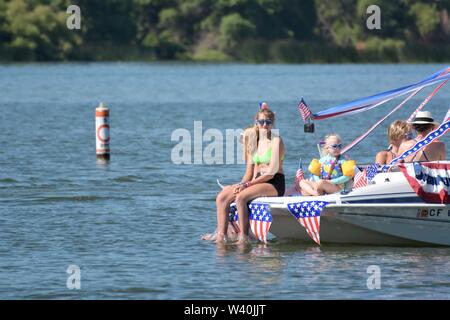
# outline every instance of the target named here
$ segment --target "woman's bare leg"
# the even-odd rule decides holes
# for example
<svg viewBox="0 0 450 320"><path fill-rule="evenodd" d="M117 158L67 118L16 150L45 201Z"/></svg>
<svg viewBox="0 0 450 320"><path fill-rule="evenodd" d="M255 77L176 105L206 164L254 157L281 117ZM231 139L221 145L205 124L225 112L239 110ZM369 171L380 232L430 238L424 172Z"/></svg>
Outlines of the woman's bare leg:
<svg viewBox="0 0 450 320"><path fill-rule="evenodd" d="M278 193L274 186L268 183L260 183L249 187L240 192L236 197L236 201L238 212L238 217L240 228L240 232L239 239L238 243L243 243L247 241L249 232L248 228L249 226L248 209L247 204L252 200L261 196L277 196Z"/></svg>
<svg viewBox="0 0 450 320"><path fill-rule="evenodd" d="M216 199L217 213L217 231L216 242L220 242L224 240L227 233L228 226L229 212L229 207L231 203L232 203L236 196L234 193L234 186L228 186L223 189L218 195Z"/></svg>

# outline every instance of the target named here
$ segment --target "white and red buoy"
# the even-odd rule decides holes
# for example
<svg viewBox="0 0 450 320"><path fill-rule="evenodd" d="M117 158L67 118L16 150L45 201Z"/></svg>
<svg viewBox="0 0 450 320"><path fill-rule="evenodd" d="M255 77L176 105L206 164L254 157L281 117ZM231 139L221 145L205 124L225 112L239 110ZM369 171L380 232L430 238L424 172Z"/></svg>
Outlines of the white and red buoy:
<svg viewBox="0 0 450 320"><path fill-rule="evenodd" d="M109 109L101 102L96 109L96 122L95 120L96 128L96 155L97 159L104 160L110 160L110 132L109 113Z"/></svg>

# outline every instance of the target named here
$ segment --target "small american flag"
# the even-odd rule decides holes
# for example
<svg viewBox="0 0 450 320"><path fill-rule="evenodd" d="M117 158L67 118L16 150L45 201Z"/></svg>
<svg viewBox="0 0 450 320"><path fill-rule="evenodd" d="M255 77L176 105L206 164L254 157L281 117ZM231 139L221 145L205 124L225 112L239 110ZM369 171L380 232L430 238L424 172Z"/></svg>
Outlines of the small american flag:
<svg viewBox="0 0 450 320"><path fill-rule="evenodd" d="M260 203L258 204L253 204L253 203L249 205L250 215L249 213L250 226L251 230L256 237L256 238L265 243L267 242L267 237L272 221L272 217L269 205Z"/></svg>
<svg viewBox="0 0 450 320"><path fill-rule="evenodd" d="M299 222L306 230L308 234L316 243L320 245L320 214L325 206L329 203L325 201L304 201L302 202L288 204L288 208L290 212Z"/></svg>
<svg viewBox="0 0 450 320"><path fill-rule="evenodd" d="M362 171L360 171L355 175L354 180L353 188L355 189L367 186L368 182L367 181L366 171L365 169Z"/></svg>
<svg viewBox="0 0 450 320"><path fill-rule="evenodd" d="M361 172L360 170L355 176L354 179L354 183L353 187L354 189L363 187L368 185L369 182L372 181L375 176L378 172L378 165L376 164L372 164L368 166Z"/></svg>
<svg viewBox="0 0 450 320"><path fill-rule="evenodd" d="M308 106L307 106L305 102L302 98L299 104L298 105L298 109L304 122L306 122L307 119L311 117L312 113Z"/></svg>
<svg viewBox="0 0 450 320"><path fill-rule="evenodd" d="M297 191L301 191L300 190L299 184L301 180L305 179L304 174L304 172L302 168L301 167L297 170L295 180L295 188Z"/></svg>

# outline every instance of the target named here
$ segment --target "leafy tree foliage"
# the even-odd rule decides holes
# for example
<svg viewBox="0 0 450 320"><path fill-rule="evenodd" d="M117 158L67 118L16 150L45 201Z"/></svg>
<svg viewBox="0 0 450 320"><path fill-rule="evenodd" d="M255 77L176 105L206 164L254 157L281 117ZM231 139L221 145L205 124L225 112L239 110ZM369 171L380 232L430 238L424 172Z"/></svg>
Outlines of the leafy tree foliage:
<svg viewBox="0 0 450 320"><path fill-rule="evenodd" d="M253 62L358 61L401 61L406 58L412 60L417 56L419 60L429 61L433 56L439 57L439 61L447 61L450 39L450 0L219 0L0 0L0 59L25 60L168 59L240 60ZM81 8L81 30L68 30L66 26L66 8L73 3ZM367 7L374 4L381 8L381 29L370 30L366 27Z"/></svg>

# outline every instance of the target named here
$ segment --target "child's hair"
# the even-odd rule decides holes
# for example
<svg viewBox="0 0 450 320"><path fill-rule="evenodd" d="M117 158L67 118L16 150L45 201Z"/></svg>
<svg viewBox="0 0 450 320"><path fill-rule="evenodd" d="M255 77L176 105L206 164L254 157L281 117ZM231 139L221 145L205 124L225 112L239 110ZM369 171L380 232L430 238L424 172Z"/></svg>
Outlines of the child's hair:
<svg viewBox="0 0 450 320"><path fill-rule="evenodd" d="M388 139L390 143L395 142L393 141L398 141L405 138L407 134L411 131L411 125L405 121L399 120L395 120L397 121L392 122L388 128L387 135L388 133Z"/></svg>
<svg viewBox="0 0 450 320"><path fill-rule="evenodd" d="M328 133L321 142L322 149L322 153L323 155L327 155L329 154L326 147L327 143L327 140L332 137L336 137L340 144L342 140L340 136L336 133Z"/></svg>

